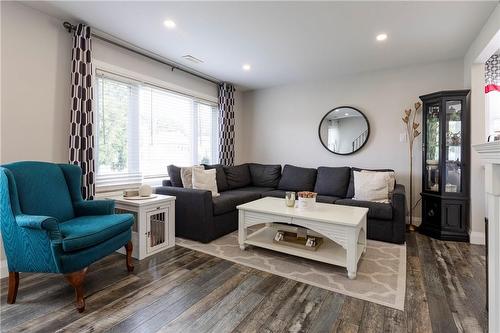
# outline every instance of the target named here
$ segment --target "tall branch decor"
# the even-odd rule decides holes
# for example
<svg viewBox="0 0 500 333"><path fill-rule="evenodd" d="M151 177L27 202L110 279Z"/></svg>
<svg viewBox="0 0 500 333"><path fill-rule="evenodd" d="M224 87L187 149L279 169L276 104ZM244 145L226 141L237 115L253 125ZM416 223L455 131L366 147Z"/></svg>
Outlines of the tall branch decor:
<svg viewBox="0 0 500 333"><path fill-rule="evenodd" d="M408 145L409 159L409 174L410 178L409 183L409 221L410 223L408 227L409 231L414 231L417 229L413 224L413 158L413 149L414 141L421 133L419 129L420 124L416 120L417 113L418 113L422 106L420 102L416 102L414 105L414 110L410 109L405 109L404 114L402 120L406 129L406 133Z"/></svg>

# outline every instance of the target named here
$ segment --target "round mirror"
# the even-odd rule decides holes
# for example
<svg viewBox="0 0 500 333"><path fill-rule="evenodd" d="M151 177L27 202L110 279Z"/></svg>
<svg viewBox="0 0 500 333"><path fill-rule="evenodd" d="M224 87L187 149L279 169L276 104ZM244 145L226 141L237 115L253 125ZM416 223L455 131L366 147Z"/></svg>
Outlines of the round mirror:
<svg viewBox="0 0 500 333"><path fill-rule="evenodd" d="M367 141L369 136L369 124L367 119L361 111L355 108L348 106L341 106L329 111L321 120L318 131L320 140L324 147L331 152L341 155L348 155L357 151L363 147Z"/></svg>

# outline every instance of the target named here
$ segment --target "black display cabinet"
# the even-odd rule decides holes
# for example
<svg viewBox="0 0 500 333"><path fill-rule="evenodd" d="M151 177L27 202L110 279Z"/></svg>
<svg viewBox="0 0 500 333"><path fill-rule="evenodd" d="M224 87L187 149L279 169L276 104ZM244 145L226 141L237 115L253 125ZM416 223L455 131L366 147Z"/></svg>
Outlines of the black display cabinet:
<svg viewBox="0 0 500 333"><path fill-rule="evenodd" d="M429 236L443 240L468 241L470 188L470 121L469 90L457 90L453 91L443 91L425 95L420 97L423 103L422 174L422 221L419 231Z"/></svg>

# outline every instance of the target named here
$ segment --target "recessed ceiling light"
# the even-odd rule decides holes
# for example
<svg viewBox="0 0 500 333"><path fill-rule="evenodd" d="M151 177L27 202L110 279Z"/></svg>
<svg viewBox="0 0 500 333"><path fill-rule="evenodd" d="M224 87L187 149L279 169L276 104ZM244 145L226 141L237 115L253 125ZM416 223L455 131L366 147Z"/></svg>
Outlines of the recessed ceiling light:
<svg viewBox="0 0 500 333"><path fill-rule="evenodd" d="M166 28L171 29L175 28L176 27L176 23L173 21L169 19L168 19L163 22L163 23Z"/></svg>
<svg viewBox="0 0 500 333"><path fill-rule="evenodd" d="M348 113L343 114L346 116L347 116L350 114Z"/></svg>
<svg viewBox="0 0 500 333"><path fill-rule="evenodd" d="M251 69L251 65L249 64L244 64L242 67L243 70L246 71L250 71Z"/></svg>
<svg viewBox="0 0 500 333"><path fill-rule="evenodd" d="M386 40L388 36L386 35L388 34L382 33L376 36L376 38L377 41L382 41Z"/></svg>

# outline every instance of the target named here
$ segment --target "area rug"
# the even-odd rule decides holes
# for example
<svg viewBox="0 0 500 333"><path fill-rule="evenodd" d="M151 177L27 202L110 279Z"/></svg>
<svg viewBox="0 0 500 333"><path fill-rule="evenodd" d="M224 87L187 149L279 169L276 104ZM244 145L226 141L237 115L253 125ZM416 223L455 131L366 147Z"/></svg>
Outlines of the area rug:
<svg viewBox="0 0 500 333"><path fill-rule="evenodd" d="M352 280L348 279L346 269L341 267L331 265L273 251L252 246L243 251L238 247L237 231L206 244L180 238L176 238L177 245L218 257L240 264L277 275L346 295L386 306L400 310L404 310L404 306L406 282L406 246L368 240L367 245L367 250L360 260L356 279Z"/></svg>

